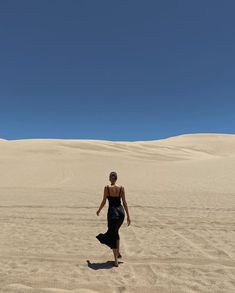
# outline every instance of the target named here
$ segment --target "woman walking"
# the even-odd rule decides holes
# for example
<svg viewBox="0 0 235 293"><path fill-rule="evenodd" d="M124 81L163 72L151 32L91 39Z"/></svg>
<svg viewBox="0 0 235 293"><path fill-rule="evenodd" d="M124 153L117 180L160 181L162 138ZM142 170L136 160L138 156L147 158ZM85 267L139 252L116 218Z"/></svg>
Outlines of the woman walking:
<svg viewBox="0 0 235 293"><path fill-rule="evenodd" d="M105 204L107 197L109 202L109 206L107 215L108 229L106 233L100 233L95 237L103 244L105 244L110 247L113 251L115 261L114 262L115 266L118 267L118 262L117 258L121 258L122 257L119 250L120 244L119 229L123 222L125 217L125 213L123 207L125 208L127 215L127 225L129 226L131 222L128 209L127 203L125 197L125 191L123 186L116 185L117 173L113 171L109 174L109 179L111 183L111 186L104 186L104 192L103 199L97 212L96 211L97 217ZM123 202L123 206L122 207L121 201L121 197Z"/></svg>

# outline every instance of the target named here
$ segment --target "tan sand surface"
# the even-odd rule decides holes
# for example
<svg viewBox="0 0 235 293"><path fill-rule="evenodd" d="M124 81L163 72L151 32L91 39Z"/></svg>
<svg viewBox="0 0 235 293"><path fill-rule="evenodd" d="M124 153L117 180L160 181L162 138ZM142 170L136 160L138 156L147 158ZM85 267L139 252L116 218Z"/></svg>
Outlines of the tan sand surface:
<svg viewBox="0 0 235 293"><path fill-rule="evenodd" d="M181 135L161 140L126 142L118 142L101 140L45 139L0 140L0 292L13 293L85 293L168 292L215 292L222 293L235 292L235 135L229 134L200 133ZM98 217L96 213L102 199L104 186L109 183L108 176L113 169L118 175L117 184L124 186L132 224L128 227L125 221L120 229L120 251L123 257L119 262L119 267L114 267L112 250L98 241L94 236L107 230L107 216L108 201Z"/></svg>

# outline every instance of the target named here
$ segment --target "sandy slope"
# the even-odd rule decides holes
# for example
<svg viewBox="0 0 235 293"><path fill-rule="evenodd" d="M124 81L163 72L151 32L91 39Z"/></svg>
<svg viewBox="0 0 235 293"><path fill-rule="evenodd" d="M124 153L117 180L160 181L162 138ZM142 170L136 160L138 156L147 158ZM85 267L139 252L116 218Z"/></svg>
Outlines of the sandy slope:
<svg viewBox="0 0 235 293"><path fill-rule="evenodd" d="M206 133L181 135L162 140L130 142L118 142L95 140L30 139L8 141L1 138L0 146L0 292L28 293L61 292L224 292L235 292L235 135ZM124 185L132 223L128 228L125 221L120 230L122 259L118 268L112 266L113 256L112 251L106 246L99 243L95 237L99 233L107 230L106 216L108 201L98 218L96 212L102 199L104 185L109 183L108 175L111 170L117 171L119 177L117 184Z"/></svg>

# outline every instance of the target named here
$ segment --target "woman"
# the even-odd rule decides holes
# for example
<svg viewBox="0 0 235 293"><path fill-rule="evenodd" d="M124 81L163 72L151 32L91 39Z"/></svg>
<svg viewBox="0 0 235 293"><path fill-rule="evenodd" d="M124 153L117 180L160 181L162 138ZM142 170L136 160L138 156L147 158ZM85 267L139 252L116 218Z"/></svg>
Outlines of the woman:
<svg viewBox="0 0 235 293"><path fill-rule="evenodd" d="M125 208L127 215L127 225L129 226L131 222L129 215L127 203L125 197L125 191L123 186L116 185L117 173L113 171L109 174L109 179L111 183L111 186L104 186L104 192L103 199L97 212L96 211L97 217L105 204L108 197L109 204L108 213L107 212L108 229L105 234L101 233L95 237L103 244L105 244L110 247L113 251L115 262L114 260L114 265L118 268L118 262L117 258L121 258L122 257L119 251L120 244L119 229L123 222L125 217L125 213L123 207ZM123 206L122 207L120 198L122 198Z"/></svg>

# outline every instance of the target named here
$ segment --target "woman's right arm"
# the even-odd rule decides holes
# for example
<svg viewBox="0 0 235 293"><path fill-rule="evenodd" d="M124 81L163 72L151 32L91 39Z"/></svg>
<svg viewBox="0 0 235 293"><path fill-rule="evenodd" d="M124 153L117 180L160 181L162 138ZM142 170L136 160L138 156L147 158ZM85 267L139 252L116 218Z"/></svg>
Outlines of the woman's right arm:
<svg viewBox="0 0 235 293"><path fill-rule="evenodd" d="M130 225L130 217L128 209L128 207L125 196L125 190L123 186L122 188L121 195L123 203L123 205L125 209L127 215L127 219Z"/></svg>

